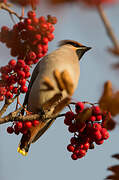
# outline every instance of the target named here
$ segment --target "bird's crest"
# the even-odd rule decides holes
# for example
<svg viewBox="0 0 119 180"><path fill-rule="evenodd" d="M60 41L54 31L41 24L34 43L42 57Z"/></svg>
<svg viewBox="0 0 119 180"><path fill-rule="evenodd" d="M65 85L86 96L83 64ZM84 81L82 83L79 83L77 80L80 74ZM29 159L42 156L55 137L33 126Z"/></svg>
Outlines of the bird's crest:
<svg viewBox="0 0 119 180"><path fill-rule="evenodd" d="M72 40L63 40L59 41L58 45L59 47L64 45L69 44L75 47L79 47L84 46L82 44L76 41Z"/></svg>

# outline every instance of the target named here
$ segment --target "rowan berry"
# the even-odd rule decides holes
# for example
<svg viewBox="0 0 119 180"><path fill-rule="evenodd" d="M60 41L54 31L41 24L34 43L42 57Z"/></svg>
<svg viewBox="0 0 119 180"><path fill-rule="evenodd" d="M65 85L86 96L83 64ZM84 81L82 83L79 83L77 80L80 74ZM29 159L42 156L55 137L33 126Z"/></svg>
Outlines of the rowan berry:
<svg viewBox="0 0 119 180"><path fill-rule="evenodd" d="M38 126L39 125L39 121L37 120L33 120L32 123L33 126Z"/></svg>
<svg viewBox="0 0 119 180"><path fill-rule="evenodd" d="M76 113L79 113L83 111L84 109L84 103L80 102L77 102L75 105L75 109Z"/></svg>
<svg viewBox="0 0 119 180"><path fill-rule="evenodd" d="M70 143L67 147L67 150L71 152L74 152L74 148L75 150L74 145L73 147Z"/></svg>
<svg viewBox="0 0 119 180"><path fill-rule="evenodd" d="M11 134L15 131L14 130L12 126L7 128L7 132L10 134Z"/></svg>

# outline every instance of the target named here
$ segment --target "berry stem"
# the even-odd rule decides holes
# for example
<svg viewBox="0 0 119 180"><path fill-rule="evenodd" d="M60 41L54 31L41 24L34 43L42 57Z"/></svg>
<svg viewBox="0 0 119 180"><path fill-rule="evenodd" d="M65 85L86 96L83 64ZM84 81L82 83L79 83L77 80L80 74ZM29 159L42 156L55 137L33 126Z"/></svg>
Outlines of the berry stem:
<svg viewBox="0 0 119 180"><path fill-rule="evenodd" d="M102 21L104 25L108 35L114 46L117 51L119 51L119 43L114 33L110 23L100 3L98 6L97 4L97 9Z"/></svg>
<svg viewBox="0 0 119 180"><path fill-rule="evenodd" d="M6 10L8 13L12 15L12 14L16 16L20 21L23 17L21 17L14 11L8 7L8 4L2 3L0 3L0 9Z"/></svg>

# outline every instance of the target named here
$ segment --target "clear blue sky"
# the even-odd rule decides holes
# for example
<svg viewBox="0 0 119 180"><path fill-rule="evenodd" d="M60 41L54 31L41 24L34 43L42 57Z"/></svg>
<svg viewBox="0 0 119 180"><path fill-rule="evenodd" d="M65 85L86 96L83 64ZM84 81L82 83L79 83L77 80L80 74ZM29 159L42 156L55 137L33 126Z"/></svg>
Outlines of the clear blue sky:
<svg viewBox="0 0 119 180"><path fill-rule="evenodd" d="M70 135L66 127L63 123L63 119L59 118L52 126L36 143L32 145L27 157L23 157L17 153L17 147L21 136L11 135L6 133L7 124L0 126L0 180L32 180L36 179L45 180L57 180L66 179L70 180L74 179L87 180L87 179L94 180L103 180L105 176L110 173L105 170L109 166L118 162L110 158L111 155L119 151L118 138L119 140L119 129L118 127L112 132L109 140L100 146L96 146L95 150L90 150L85 157L80 160L74 161L70 159L70 153L66 149L67 144L69 143ZM119 58L114 57L107 52L106 48L111 47L111 43L106 34L102 23L99 16L95 10L90 10L82 8L78 5L72 4L57 7L53 7L47 4L47 0L40 0L41 2L39 8L40 15L45 15L49 14L54 15L58 18L58 24L56 25L55 36L55 40L49 44L49 52L55 49L59 40L66 39L73 39L93 48L86 54L85 54L81 62L81 75L78 87L73 98L77 100L84 100L92 102L97 102L102 92L104 81L111 80L114 86L118 89L119 85L118 76L119 78L119 72L112 69L111 65L119 61ZM119 14L119 5L116 6L105 8L107 15L119 40L119 24L118 20ZM4 45L0 44L0 66L5 65L10 58L9 51ZM0 10L0 26L5 25L10 25L13 23L7 15L7 14ZM20 8L15 10L20 13ZM12 106L9 111L13 108Z"/></svg>

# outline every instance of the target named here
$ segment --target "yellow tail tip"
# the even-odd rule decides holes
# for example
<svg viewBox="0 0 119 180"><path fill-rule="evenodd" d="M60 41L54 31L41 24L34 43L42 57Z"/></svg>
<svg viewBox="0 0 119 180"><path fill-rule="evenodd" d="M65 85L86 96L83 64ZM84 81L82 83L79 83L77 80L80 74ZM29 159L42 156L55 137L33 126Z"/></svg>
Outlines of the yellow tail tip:
<svg viewBox="0 0 119 180"><path fill-rule="evenodd" d="M20 147L18 147L17 149L17 153L18 152L24 156L25 156L29 153L24 150L26 149L20 149Z"/></svg>

